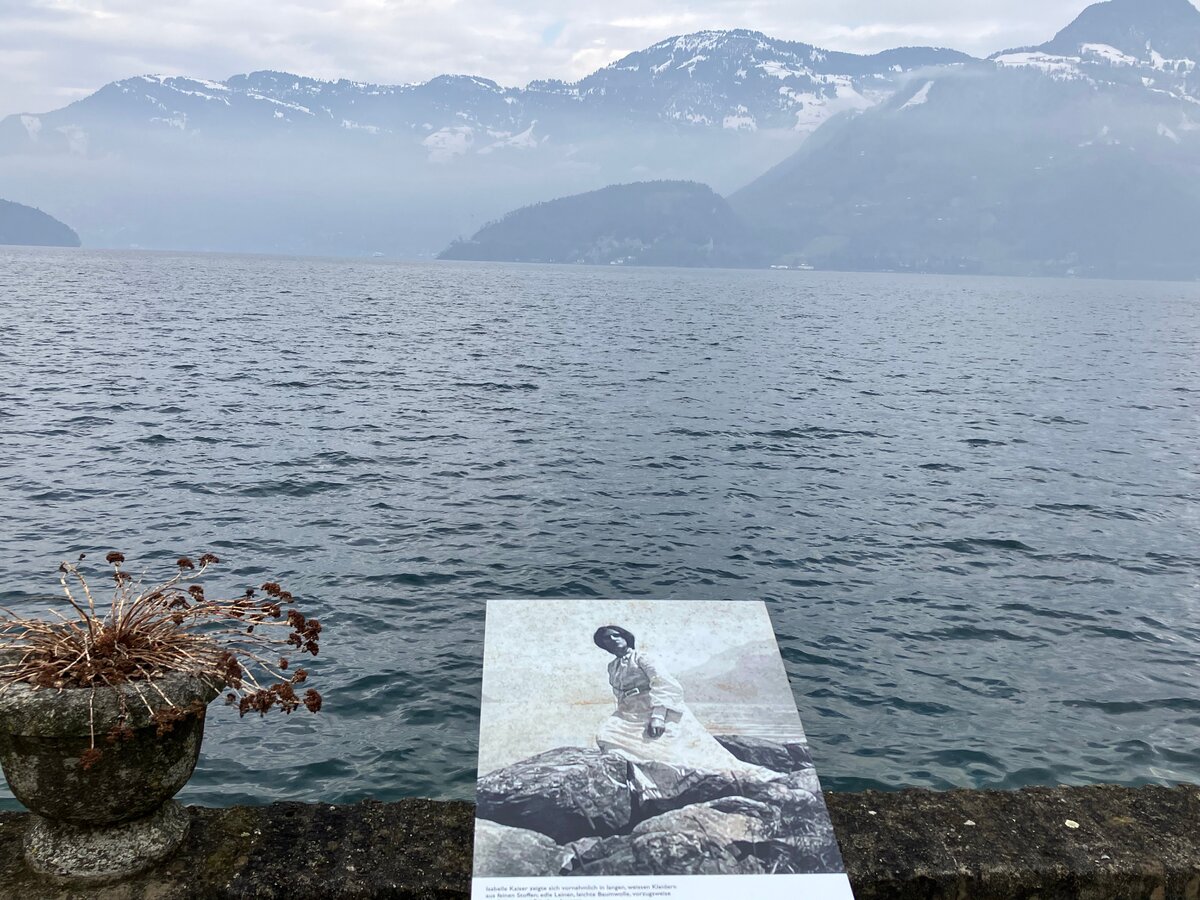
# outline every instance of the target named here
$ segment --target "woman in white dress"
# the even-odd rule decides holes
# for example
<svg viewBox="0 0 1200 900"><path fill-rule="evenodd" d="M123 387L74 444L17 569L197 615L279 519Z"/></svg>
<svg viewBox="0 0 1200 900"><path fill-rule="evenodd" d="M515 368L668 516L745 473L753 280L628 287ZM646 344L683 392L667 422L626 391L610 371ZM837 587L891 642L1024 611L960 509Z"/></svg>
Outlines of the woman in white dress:
<svg viewBox="0 0 1200 900"><path fill-rule="evenodd" d="M608 625L596 630L593 639L596 645L614 655L608 666L609 681L617 703L615 711L600 726L596 740L600 749L617 753L636 762L651 761L695 769L733 772L746 776L778 778L779 774L736 758L709 733L685 704L681 685L650 655L636 649L634 635L620 626Z"/></svg>

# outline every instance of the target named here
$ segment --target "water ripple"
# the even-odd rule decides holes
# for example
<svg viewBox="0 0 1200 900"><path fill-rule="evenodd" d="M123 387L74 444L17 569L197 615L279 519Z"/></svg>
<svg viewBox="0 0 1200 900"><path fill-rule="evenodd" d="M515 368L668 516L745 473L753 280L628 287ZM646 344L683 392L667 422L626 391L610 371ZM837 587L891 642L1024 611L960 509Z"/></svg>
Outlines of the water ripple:
<svg viewBox="0 0 1200 900"><path fill-rule="evenodd" d="M313 672L327 687L323 714L264 723L214 709L201 763L184 797L204 803L470 795L473 785L484 599L491 597L641 597L766 600L825 783L833 788L1200 780L1198 493L1200 286L903 276L436 265L0 248L0 541L5 577L0 603L40 609L53 601L58 559L120 548L141 565L167 564L180 553L213 549L229 562L220 581L230 592L277 575L329 628Z"/></svg>

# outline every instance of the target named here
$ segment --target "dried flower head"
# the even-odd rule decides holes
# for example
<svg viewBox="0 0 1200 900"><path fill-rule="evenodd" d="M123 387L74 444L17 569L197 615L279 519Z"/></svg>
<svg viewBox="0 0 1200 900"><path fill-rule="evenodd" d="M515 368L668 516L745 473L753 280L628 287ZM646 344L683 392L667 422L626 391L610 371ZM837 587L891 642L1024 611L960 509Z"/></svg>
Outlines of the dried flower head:
<svg viewBox="0 0 1200 900"><path fill-rule="evenodd" d="M36 619L0 612L0 651L14 651L0 657L0 692L8 684L24 682L37 688L58 690L83 687L113 689L124 683L149 682L165 673L191 673L226 691L226 704L237 705L242 716L251 710L264 714L276 707L289 714L302 704L313 713L321 708L320 695L310 690L301 701L292 686L306 681L308 673L298 668L286 676L290 661L279 652L285 647L302 648L315 655L321 624L291 608L285 621L280 604L292 598L277 582L267 582L262 589L272 600L256 603L252 587L236 599L211 598L194 579L219 560L210 552L199 556L200 569L185 555L176 560L177 572L165 581L141 591L141 582L119 568L126 557L113 550L104 559L114 567L115 593L106 612L98 609L92 589L76 563L63 562L59 569L59 580L75 618ZM203 711L202 704L183 707L146 689L144 698L155 702L151 720L159 735L168 734L181 719ZM113 747L133 738L133 733L123 718L100 738ZM86 768L94 766L103 754L96 746L94 720L90 745L79 761Z"/></svg>
<svg viewBox="0 0 1200 900"><path fill-rule="evenodd" d="M89 770L102 758L103 754L101 750L92 746L82 754L79 761L82 769L86 771Z"/></svg>
<svg viewBox="0 0 1200 900"><path fill-rule="evenodd" d="M131 741L134 737L134 731L125 725L123 718L107 732L105 739L109 745L115 745L118 741L125 742Z"/></svg>

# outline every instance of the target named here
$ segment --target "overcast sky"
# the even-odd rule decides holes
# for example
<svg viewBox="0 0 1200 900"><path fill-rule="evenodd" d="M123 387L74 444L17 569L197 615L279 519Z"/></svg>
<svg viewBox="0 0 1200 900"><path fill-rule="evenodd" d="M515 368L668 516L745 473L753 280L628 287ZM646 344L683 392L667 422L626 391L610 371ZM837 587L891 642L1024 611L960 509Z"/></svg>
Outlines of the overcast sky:
<svg viewBox="0 0 1200 900"><path fill-rule="evenodd" d="M535 78L576 79L630 52L672 35L705 29L744 27L830 49L867 53L902 45L943 45L979 55L1047 40L1087 5L1086 0L654 0L597 0L593 2L538 0L0 0L0 114L49 111L86 95L115 79L146 73L184 74L218 80L257 69L274 69L320 77L391 83L422 80L448 72L484 75L506 85L522 85Z"/></svg>

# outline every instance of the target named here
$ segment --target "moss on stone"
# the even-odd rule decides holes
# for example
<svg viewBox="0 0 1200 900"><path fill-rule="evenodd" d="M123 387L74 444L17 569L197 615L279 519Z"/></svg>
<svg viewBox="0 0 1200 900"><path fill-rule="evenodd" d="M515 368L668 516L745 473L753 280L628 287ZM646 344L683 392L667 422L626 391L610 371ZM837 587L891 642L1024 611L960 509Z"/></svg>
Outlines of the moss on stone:
<svg viewBox="0 0 1200 900"><path fill-rule="evenodd" d="M892 793L830 794L827 798L857 900L1034 900L1199 900L1200 884L1200 787L1150 787L1136 789L1111 787L1029 789L1017 792L952 791L943 793L915 790ZM75 887L43 881L25 871L19 844L27 821L23 813L0 813L0 897L58 900L143 900L371 898L433 900L469 897L474 809L470 804L413 799L392 803L366 802L350 806L292 803L224 809L192 808L190 834L176 855L156 869L120 883L97 887Z"/></svg>

